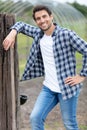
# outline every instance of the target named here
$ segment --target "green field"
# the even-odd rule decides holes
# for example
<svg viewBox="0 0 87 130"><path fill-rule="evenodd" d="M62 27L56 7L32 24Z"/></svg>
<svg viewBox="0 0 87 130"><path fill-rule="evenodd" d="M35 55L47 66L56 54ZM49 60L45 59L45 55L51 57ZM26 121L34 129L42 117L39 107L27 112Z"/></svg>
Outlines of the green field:
<svg viewBox="0 0 87 130"><path fill-rule="evenodd" d="M26 64L27 58L29 54L30 47L32 43L32 39L27 36L20 34L19 33L17 38L18 40L17 41L18 47L19 61L19 68L20 78L24 70Z"/></svg>

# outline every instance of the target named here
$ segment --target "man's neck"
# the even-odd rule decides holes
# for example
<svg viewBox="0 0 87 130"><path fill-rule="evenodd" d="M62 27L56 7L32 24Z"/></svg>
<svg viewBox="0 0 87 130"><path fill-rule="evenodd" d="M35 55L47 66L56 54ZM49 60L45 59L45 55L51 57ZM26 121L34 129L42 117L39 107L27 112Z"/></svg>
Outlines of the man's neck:
<svg viewBox="0 0 87 130"><path fill-rule="evenodd" d="M53 23L52 26L46 31L44 31L44 34L48 35L52 35L53 32L55 28L55 25Z"/></svg>

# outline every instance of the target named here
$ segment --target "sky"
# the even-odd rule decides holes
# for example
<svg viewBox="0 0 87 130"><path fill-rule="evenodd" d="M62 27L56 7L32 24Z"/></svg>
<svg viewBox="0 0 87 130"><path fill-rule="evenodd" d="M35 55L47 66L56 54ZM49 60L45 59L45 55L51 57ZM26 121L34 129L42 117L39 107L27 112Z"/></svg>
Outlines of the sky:
<svg viewBox="0 0 87 130"><path fill-rule="evenodd" d="M87 0L54 0L62 3L67 2L72 3L76 1L77 2L82 5L87 5Z"/></svg>

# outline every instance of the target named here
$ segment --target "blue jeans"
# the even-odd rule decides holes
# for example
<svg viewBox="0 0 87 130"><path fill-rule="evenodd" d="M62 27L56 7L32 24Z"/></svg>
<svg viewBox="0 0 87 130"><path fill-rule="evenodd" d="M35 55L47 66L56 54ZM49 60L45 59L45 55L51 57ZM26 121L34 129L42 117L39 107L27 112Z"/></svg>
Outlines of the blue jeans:
<svg viewBox="0 0 87 130"><path fill-rule="evenodd" d="M79 130L76 119L76 112L78 99L79 93L78 91L77 94L71 98L67 100L63 100L62 97L61 93L57 93L52 91L48 88L45 86L43 86L42 90L39 95L36 102L33 110L30 116L30 119L32 130L44 130L44 123L47 116L50 111L59 103L60 103L60 105L61 113L65 128L67 129L65 130Z"/></svg>

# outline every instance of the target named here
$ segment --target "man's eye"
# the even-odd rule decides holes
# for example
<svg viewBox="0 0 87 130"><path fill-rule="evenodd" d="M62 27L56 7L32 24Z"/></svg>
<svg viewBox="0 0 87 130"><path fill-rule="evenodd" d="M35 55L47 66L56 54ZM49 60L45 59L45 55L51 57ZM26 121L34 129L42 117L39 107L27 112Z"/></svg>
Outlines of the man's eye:
<svg viewBox="0 0 87 130"><path fill-rule="evenodd" d="M43 18L46 18L48 16L44 15L43 14Z"/></svg>
<svg viewBox="0 0 87 130"><path fill-rule="evenodd" d="M36 18L36 21L39 21L40 19L41 18Z"/></svg>

